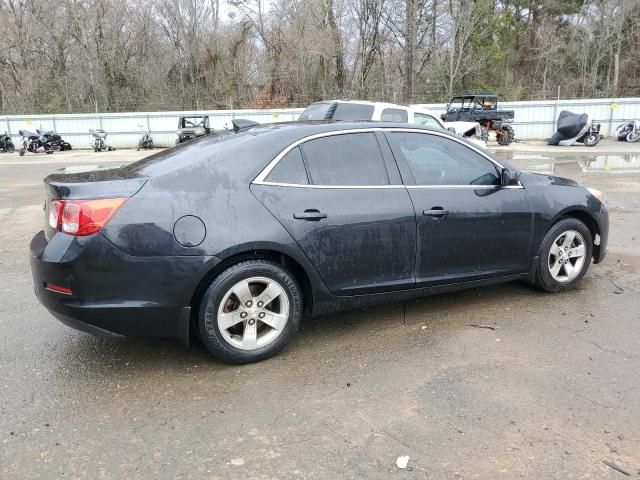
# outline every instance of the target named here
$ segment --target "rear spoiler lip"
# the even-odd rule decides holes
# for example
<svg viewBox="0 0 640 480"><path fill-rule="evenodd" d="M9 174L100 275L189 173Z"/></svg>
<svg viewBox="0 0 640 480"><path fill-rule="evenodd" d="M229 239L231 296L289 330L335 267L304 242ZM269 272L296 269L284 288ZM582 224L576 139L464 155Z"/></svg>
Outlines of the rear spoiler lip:
<svg viewBox="0 0 640 480"><path fill-rule="evenodd" d="M149 177L136 177L129 179L72 183L68 183L63 181L56 181L48 177L44 179L45 187L48 198L53 199L91 199L123 197L130 198L140 191L144 185L148 182Z"/></svg>

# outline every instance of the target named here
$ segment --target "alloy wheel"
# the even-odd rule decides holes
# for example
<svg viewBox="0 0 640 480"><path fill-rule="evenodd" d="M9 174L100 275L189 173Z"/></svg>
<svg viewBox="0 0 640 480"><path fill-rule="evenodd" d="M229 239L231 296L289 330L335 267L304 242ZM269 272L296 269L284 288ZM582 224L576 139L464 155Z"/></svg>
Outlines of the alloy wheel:
<svg viewBox="0 0 640 480"><path fill-rule="evenodd" d="M574 230L568 230L559 235L555 240L551 246L548 257L548 265L549 271L553 279L561 283L572 282L581 272L585 263L586 249L584 237L578 232Z"/></svg>
<svg viewBox="0 0 640 480"><path fill-rule="evenodd" d="M243 350L254 350L265 346L271 343L282 333L289 319L290 306L288 297L283 287L275 280L265 277L251 277L237 283L227 291L219 305L217 317L218 327L223 337L230 345Z"/></svg>

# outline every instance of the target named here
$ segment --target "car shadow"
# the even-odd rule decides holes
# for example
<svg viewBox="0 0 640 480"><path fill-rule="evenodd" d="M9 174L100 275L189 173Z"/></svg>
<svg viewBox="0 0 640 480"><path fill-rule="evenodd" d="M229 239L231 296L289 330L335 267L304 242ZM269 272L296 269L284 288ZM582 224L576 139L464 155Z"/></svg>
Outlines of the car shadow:
<svg viewBox="0 0 640 480"><path fill-rule="evenodd" d="M545 295L521 281L422 298L417 300L337 313L329 315L304 318L297 334L283 351L274 358L289 361L302 362L310 350L322 345L323 351L338 352L345 344L354 345L363 342L385 349L385 339L394 332L409 328L429 327L428 333L435 338L455 334L471 320L477 321L479 313L487 317L496 318L506 303L517 305L520 298L529 302ZM86 333L66 331L65 337L57 350L60 355L61 371L73 376L86 374L111 375L126 371L128 375L146 374L157 369L169 374L172 370L181 371L194 365L218 371L241 368L224 364L212 358L200 343L194 340L188 347L173 339L148 340L133 338L98 338Z"/></svg>

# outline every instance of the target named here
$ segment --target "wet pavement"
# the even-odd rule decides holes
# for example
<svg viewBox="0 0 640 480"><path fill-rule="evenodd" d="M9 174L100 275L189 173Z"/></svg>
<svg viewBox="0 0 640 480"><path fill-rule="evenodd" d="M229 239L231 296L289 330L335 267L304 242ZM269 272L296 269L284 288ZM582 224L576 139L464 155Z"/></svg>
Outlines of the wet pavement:
<svg viewBox="0 0 640 480"><path fill-rule="evenodd" d="M198 346L187 348L177 342L97 338L69 329L52 318L33 296L27 256L28 241L41 226L42 177L58 168L122 164L147 154L125 151L97 154L73 151L46 156L0 156L0 478L212 479L331 478L529 479L626 478L604 460L640 479L640 203L640 153L608 141L591 150L518 144L512 149L495 149L519 168L570 177L604 192L611 215L609 254L603 265L592 266L577 291L554 295L541 293L522 283L512 283L303 321L300 333L278 357L258 364L234 368L215 362ZM409 455L408 470L396 468L396 457ZM472 327L467 324L488 324L496 330Z"/></svg>

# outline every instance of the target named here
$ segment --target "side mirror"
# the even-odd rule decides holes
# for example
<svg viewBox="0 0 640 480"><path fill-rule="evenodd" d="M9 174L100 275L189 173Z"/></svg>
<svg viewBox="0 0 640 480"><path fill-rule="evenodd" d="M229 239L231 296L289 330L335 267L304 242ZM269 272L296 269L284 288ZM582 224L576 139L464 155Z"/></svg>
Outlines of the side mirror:
<svg viewBox="0 0 640 480"><path fill-rule="evenodd" d="M504 186L518 185L518 181L520 176L519 172L510 170L506 168L504 168L501 173L501 185Z"/></svg>
<svg viewBox="0 0 640 480"><path fill-rule="evenodd" d="M451 132L456 133L456 131L454 127L448 127L447 130Z"/></svg>

